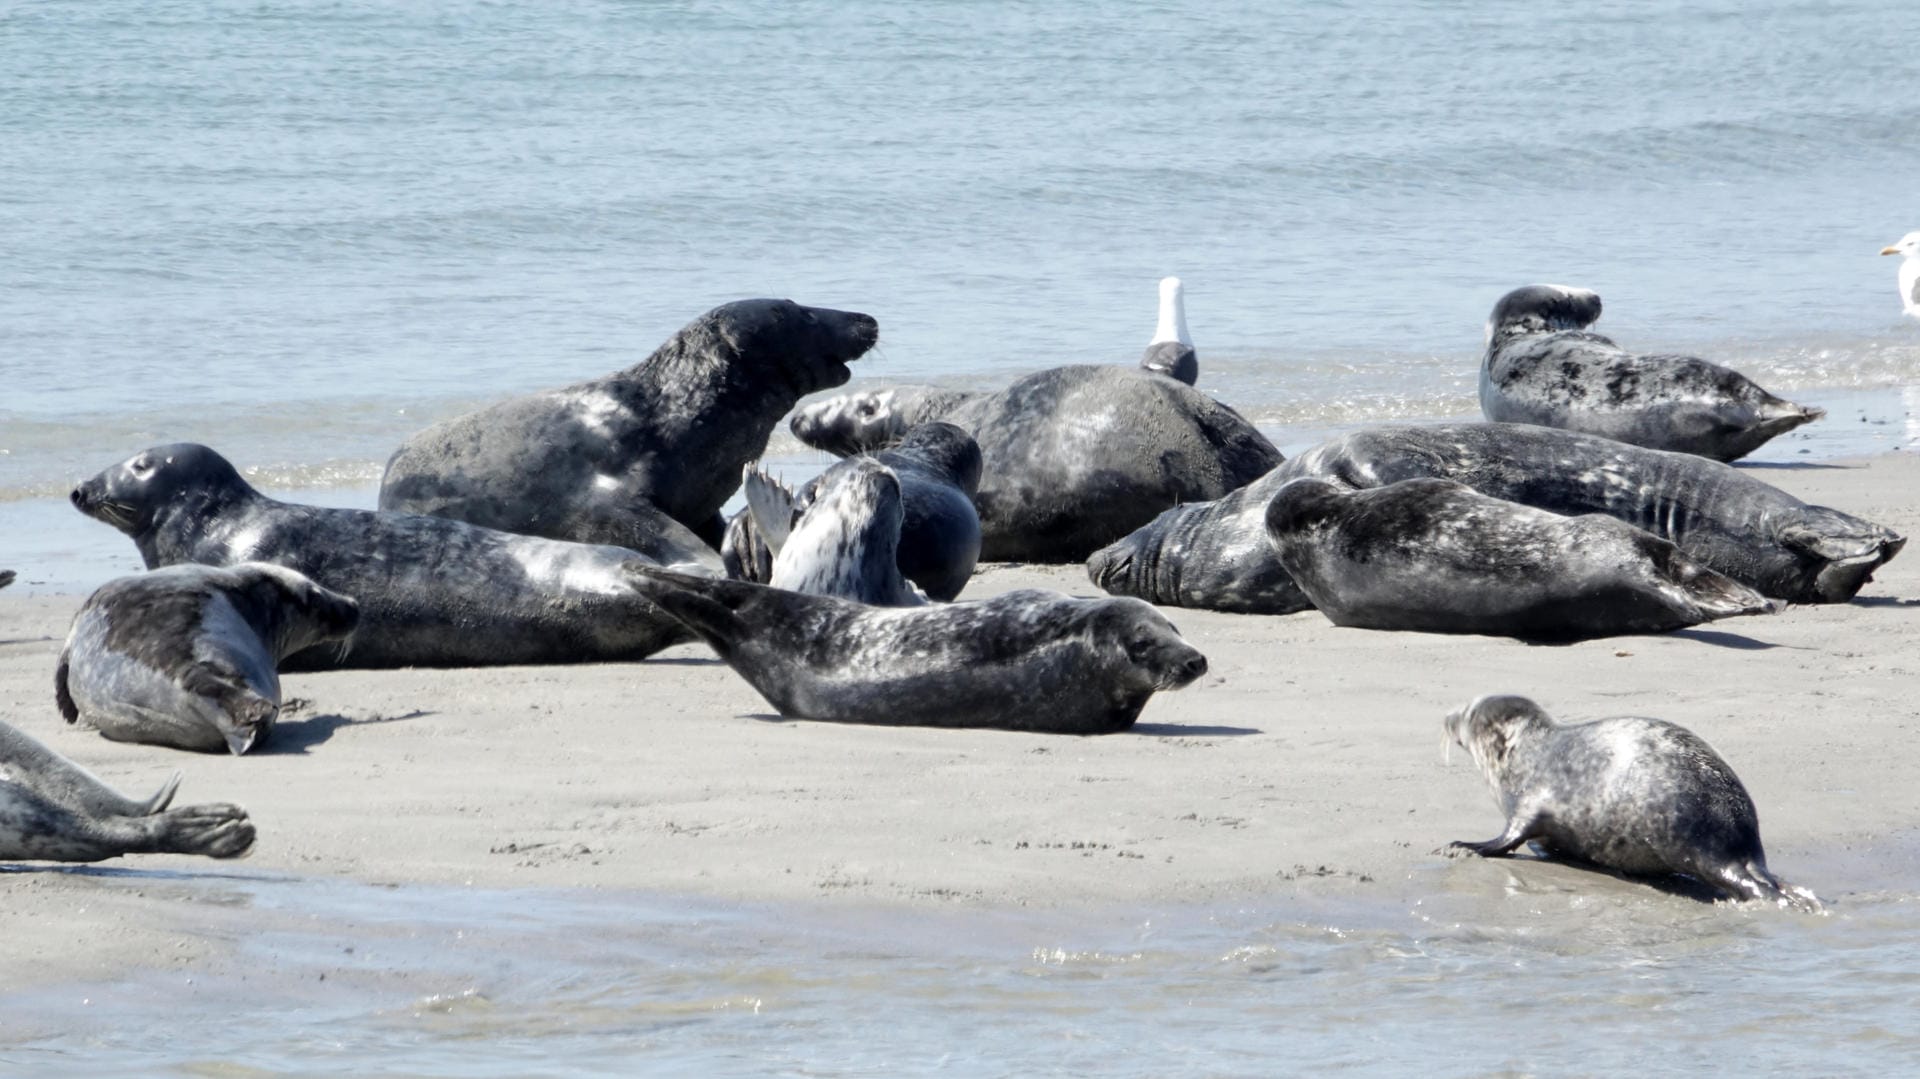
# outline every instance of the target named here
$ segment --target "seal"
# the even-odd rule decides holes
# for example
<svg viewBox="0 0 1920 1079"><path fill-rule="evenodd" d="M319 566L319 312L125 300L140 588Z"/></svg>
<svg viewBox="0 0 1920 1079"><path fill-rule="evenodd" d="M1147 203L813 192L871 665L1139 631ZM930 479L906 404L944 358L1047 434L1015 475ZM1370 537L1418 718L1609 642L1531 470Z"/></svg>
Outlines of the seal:
<svg viewBox="0 0 1920 1079"><path fill-rule="evenodd" d="M0 570L0 588L3 588L11 584L16 578L16 571L12 570Z"/></svg>
<svg viewBox="0 0 1920 1079"><path fill-rule="evenodd" d="M1823 409L1795 404L1773 395L1739 372L1693 356L1629 353L1604 336L1586 330L1601 315L1601 298L1592 291L1555 285L1530 285L1511 291L1497 301L1487 324L1487 344L1478 389L1484 415L1491 421L1527 423L1585 432L1649 448L1691 453L1725 462L1741 458L1776 436L1826 415Z"/></svg>
<svg viewBox="0 0 1920 1079"><path fill-rule="evenodd" d="M249 561L227 568L181 564L111 581L90 595L75 617L54 677L59 708L69 724L84 720L109 739L242 755L267 740L282 703L277 668L286 656L330 641L345 645L358 621L358 603L281 566Z"/></svg>
<svg viewBox="0 0 1920 1079"><path fill-rule="evenodd" d="M1129 728L1154 692L1184 687L1206 672L1207 660L1149 605L1130 600L1086 600L1038 590L1014 591L983 600L912 608L876 608L833 597L811 596L746 582L693 577L633 562L626 567L634 587L681 620L784 716L851 723L989 728L1068 734L1105 734Z"/></svg>
<svg viewBox="0 0 1920 1079"><path fill-rule="evenodd" d="M1149 344L1140 364L1143 369L1171 377L1190 386L1196 384L1198 372L1197 356L1186 323L1184 306L1183 285L1179 277L1162 278L1159 287L1159 316L1154 338Z"/></svg>
<svg viewBox="0 0 1920 1079"><path fill-rule="evenodd" d="M1287 613L1310 605L1297 586L1290 587L1273 547L1249 542L1264 534L1265 505L1286 481L1310 476L1358 490L1420 477L1454 479L1486 495L1570 516L1603 512L1670 541L1702 564L1773 598L1799 603L1847 602L1871 579L1873 571L1900 552L1906 540L1896 532L1840 511L1804 502L1736 468L1692 455L1651 450L1564 430L1521 424L1466 423L1368 428L1327 441L1291 459L1265 477L1218 502L1179 507L1088 559L1089 574L1105 590L1167 606L1196 606L1255 613Z"/></svg>
<svg viewBox="0 0 1920 1079"><path fill-rule="evenodd" d="M154 796L142 802L122 797L83 769L12 726L0 722L0 860L92 862L132 853L180 853L232 859L248 852L256 832L244 809L231 804L210 804L168 809L181 777L177 772Z"/></svg>
<svg viewBox="0 0 1920 1079"><path fill-rule="evenodd" d="M252 488L223 457L201 444L181 443L148 449L78 485L70 496L76 508L132 537L149 569L189 562L219 566L259 560L295 570L324 587L355 597L361 618L349 647L317 646L287 656L283 670L419 666L442 667L638 660L685 637L677 621L636 597L618 569L637 555L631 550L511 534L433 516L300 505L270 499ZM709 551L707 561L685 566L718 573L718 558Z"/></svg>
<svg viewBox="0 0 1920 1079"><path fill-rule="evenodd" d="M1563 642L1634 633L1660 633L1730 616L1771 612L1774 606L1759 593L1698 564L1671 544L1614 518L1596 514L1568 517L1482 495L1453 480L1416 479L1350 492L1322 480L1299 479L1283 485L1267 506L1267 529L1285 570L1334 625L1376 629L1507 636L1534 641Z"/></svg>
<svg viewBox="0 0 1920 1079"><path fill-rule="evenodd" d="M950 601L962 591L976 566L981 544L981 525L972 499L981 479L981 454L972 437L953 425L936 421L911 428L897 446L869 456L892 471L898 481L903 511L896 558L900 573L934 600ZM771 584L772 554L751 513L743 510L730 521L720 552L729 577ZM818 491L863 458L851 456L802 486L792 500L795 512L804 513L813 503Z"/></svg>
<svg viewBox="0 0 1920 1079"><path fill-rule="evenodd" d="M901 573L897 559L904 515L900 481L891 470L871 457L850 458L845 468L837 468L817 487L814 499L804 511L796 510L793 494L776 480L750 464L743 479L751 518L771 553L770 585L813 595L835 596L877 606L919 606L928 601Z"/></svg>
<svg viewBox="0 0 1920 1079"><path fill-rule="evenodd" d="M1484 842L1454 842L1449 849L1499 858L1530 842L1538 851L1638 876L1683 874L1733 899L1757 899L1812 913L1823 909L1813 892L1781 882L1767 867L1752 799L1732 769L1704 740L1683 727L1657 718L1621 717L1561 726L1530 699L1517 696L1483 696L1445 718L1448 742L1467 748L1508 819L1502 834Z"/></svg>
<svg viewBox="0 0 1920 1079"><path fill-rule="evenodd" d="M946 411L936 411L945 395L916 394L908 397L906 415L890 411L882 395L838 397L799 409L791 424L794 434L809 445L836 453L878 449L914 423L940 418L967 431L979 445L985 469L976 500L982 531L981 558L988 561L1078 562L1175 505L1218 498L1273 469L1283 458L1268 440L1230 408L1180 382L1132 367L1070 366L1035 372L997 393L963 396Z"/></svg>
<svg viewBox="0 0 1920 1079"><path fill-rule="evenodd" d="M789 300L753 299L724 304L688 324L645 360L628 369L559 390L514 399L430 427L405 442L387 462L379 508L437 515L506 531L629 548L664 564L690 560L687 544L695 538L717 548L724 525L718 510L736 492L741 466L761 456L774 425L805 394L841 385L851 376L846 364L866 353L878 339L878 323L866 314L802 306Z"/></svg>

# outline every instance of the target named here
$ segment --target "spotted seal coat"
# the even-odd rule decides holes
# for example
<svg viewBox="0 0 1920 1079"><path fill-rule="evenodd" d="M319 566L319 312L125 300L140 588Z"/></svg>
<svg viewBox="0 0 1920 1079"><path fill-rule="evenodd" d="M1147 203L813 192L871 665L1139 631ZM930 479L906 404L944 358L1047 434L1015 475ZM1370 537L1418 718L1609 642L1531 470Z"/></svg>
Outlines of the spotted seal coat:
<svg viewBox="0 0 1920 1079"><path fill-rule="evenodd" d="M814 595L835 596L877 606L918 606L928 600L901 572L897 557L904 517L901 484L893 471L870 456L851 458L820 484L805 511L796 510L793 493L765 472L749 466L744 481L750 516L758 535L764 536L772 558L768 583L774 587Z"/></svg>

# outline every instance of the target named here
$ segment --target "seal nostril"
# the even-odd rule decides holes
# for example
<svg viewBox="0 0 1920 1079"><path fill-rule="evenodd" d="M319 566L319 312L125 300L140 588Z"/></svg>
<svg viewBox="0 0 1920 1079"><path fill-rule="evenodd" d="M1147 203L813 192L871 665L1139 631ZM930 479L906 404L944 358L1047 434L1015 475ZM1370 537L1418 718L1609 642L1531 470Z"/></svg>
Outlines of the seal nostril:
<svg viewBox="0 0 1920 1079"><path fill-rule="evenodd" d="M1195 678L1205 674L1208 668L1208 663L1204 655L1194 655L1183 664L1185 671Z"/></svg>
<svg viewBox="0 0 1920 1079"><path fill-rule="evenodd" d="M71 490L69 495L71 503L77 508L81 509L85 509L85 496L82 487L76 487Z"/></svg>

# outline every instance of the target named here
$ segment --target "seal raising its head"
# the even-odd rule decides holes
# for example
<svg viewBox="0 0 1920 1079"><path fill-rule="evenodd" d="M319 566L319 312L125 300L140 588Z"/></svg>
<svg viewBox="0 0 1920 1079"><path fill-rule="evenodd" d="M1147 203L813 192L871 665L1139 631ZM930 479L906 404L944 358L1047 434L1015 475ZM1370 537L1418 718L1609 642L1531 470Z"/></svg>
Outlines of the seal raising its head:
<svg viewBox="0 0 1920 1079"><path fill-rule="evenodd" d="M901 484L894 472L872 457L852 457L845 468L836 468L816 490L805 510L796 509L793 493L768 474L750 465L743 478L750 516L773 556L769 585L813 595L836 596L878 606L917 606L927 600L901 573L896 559L904 518Z"/></svg>
<svg viewBox="0 0 1920 1079"><path fill-rule="evenodd" d="M281 706L278 664L288 656L313 646L337 640L343 652L359 617L358 603L281 566L249 561L226 569L200 565L177 565L109 582L91 595L76 616L56 672L56 696L66 720L88 722L109 739L242 754L266 740Z"/></svg>
<svg viewBox="0 0 1920 1079"><path fill-rule="evenodd" d="M13 727L0 722L0 861L30 860L92 862L131 853L180 853L232 859L249 851L256 833L244 809L230 804L211 804L168 809L180 778L178 773L151 798L139 802L120 796L84 770Z"/></svg>
<svg viewBox="0 0 1920 1079"><path fill-rule="evenodd" d="M1649 448L1686 452L1726 462L1743 457L1773 437L1825 415L1822 409L1798 405L1771 394L1740 373L1692 356L1629 353L1605 337L1585 330L1601 313L1601 299L1591 291L1554 285L1530 285L1512 291L1497 302L1487 325L1488 342L1480 379L1480 400L1488 420L1536 424L1590 433Z"/></svg>
<svg viewBox="0 0 1920 1079"><path fill-rule="evenodd" d="M1154 692L1185 686L1206 672L1207 661L1152 607L1135 600L1084 600L1036 590L1010 592L984 600L913 608L876 608L833 597L811 596L755 584L691 577L635 563L628 566L634 588L679 618L784 716L865 724L976 727L1077 734L1111 733L1129 728Z"/></svg>
<svg viewBox="0 0 1920 1079"><path fill-rule="evenodd" d="M640 364L593 381L513 400L430 427L405 443L389 461L380 492L380 508L438 515L506 531L627 547L664 563L687 560L676 551L696 535L717 547L723 525L717 512L738 487L741 466L762 454L773 426L803 395L844 384L851 375L847 366L877 342L878 323L866 314L803 306L788 300L754 299L725 304L694 320Z"/></svg>
<svg viewBox="0 0 1920 1079"><path fill-rule="evenodd" d="M1528 842L1541 851L1636 875L1684 874L1732 898L1765 900L1811 912L1822 908L1809 890L1784 884L1767 869L1753 802L1735 773L1706 742L1681 726L1657 719L1622 717L1560 726L1531 700L1516 696L1483 696L1445 719L1445 730L1452 743L1468 749L1508 818L1504 832L1489 841L1453 843L1452 848L1491 857L1507 855Z"/></svg>

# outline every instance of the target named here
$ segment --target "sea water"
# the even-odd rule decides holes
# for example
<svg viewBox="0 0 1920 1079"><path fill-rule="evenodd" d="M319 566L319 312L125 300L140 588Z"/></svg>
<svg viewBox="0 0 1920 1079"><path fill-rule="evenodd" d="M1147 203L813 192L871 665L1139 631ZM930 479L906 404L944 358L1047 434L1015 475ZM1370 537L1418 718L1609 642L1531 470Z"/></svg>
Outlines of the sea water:
<svg viewBox="0 0 1920 1079"><path fill-rule="evenodd" d="M1206 390L1240 409L1288 449L1364 422L1472 416L1483 319L1501 292L1537 280L1596 288L1608 305L1600 328L1632 348L1698 351L1833 414L1759 454L1770 462L1886 451L1915 443L1920 323L1902 318L1884 245L1920 225L1920 9L1910 3L1646 2L1608 5L1280 2L413 3L49 0L0 8L0 564L22 572L16 591L83 592L139 564L125 538L63 505L71 484L156 442L205 441L282 498L369 506L383 459L411 431L505 395L589 378L638 361L698 312L745 295L869 311L883 328L853 385L924 381L984 389L1055 363L1133 363L1154 329L1157 279L1181 275ZM1233 912L1108 912L1072 923L888 924L667 900L464 895L443 917L433 891L274 880L237 887L286 922L417 924L423 940L532 910L490 980L455 962L435 985L364 985L250 1007L239 982L205 985L171 1069L196 1075L396 1067L422 1074L596 1071L638 1044L664 1046L672 1070L844 1074L976 1071L951 1045L993 1046L979 1071L1254 1074L1366 1064L1432 1071L1441 1045L1463 1052L1461 1071L1528 1069L1523 1045L1544 1039L1589 1071L1633 1063L1617 1035L1659 1015L1663 1062L1844 1065L1843 1050L1915 1050L1907 1010L1919 968L1910 902L1882 897L1835 921L1781 923L1704 909L1682 931L1618 948L1532 927L1524 906L1495 929L1435 932L1408 918L1414 902ZM138 1070L144 1043L55 1024L0 1059L28 1071ZM1571 978L1618 1006L1559 1028L1519 1005L1557 996ZM167 986L150 1007L121 1000L127 1030L178 1029ZM266 946L296 958L334 938L287 929ZM570 968L553 940L626 941ZM824 464L779 435L770 450L798 470ZM1770 1003L1724 1012L1728 984Z"/></svg>

